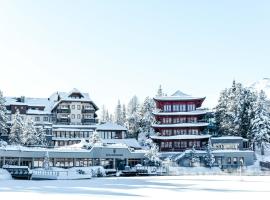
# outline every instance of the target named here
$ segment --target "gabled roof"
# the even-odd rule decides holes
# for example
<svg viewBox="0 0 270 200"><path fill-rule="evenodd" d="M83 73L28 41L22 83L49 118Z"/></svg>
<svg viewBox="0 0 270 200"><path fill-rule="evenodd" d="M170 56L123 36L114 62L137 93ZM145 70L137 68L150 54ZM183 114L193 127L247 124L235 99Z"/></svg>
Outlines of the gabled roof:
<svg viewBox="0 0 270 200"><path fill-rule="evenodd" d="M82 97L84 97L84 96L78 89L74 88L69 92L68 97L70 97L74 94L78 94Z"/></svg>
<svg viewBox="0 0 270 200"><path fill-rule="evenodd" d="M64 102L87 102L92 103L92 104L97 111L98 109L98 108L96 104L90 98L88 93L82 93L78 90L75 88L70 92L69 93L63 92L56 92L51 95L49 99L54 102L54 104L52 108L52 111L59 103ZM77 93L75 94L81 94L81 98L77 99L76 98L72 98L70 95Z"/></svg>

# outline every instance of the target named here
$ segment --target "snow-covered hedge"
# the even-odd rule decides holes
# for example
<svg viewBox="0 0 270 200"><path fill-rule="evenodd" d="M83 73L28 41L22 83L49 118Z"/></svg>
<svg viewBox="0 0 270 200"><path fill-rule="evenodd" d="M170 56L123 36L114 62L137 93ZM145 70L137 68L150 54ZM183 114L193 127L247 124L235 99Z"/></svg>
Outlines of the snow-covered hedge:
<svg viewBox="0 0 270 200"><path fill-rule="evenodd" d="M8 180L12 179L11 175L10 174L7 170L3 169L0 169L0 180Z"/></svg>

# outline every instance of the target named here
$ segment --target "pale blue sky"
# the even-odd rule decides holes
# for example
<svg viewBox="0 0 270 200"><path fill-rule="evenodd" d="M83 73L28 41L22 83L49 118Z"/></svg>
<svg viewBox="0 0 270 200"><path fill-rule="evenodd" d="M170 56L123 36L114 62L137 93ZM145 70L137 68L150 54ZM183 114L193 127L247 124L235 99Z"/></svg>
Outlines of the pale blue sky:
<svg viewBox="0 0 270 200"><path fill-rule="evenodd" d="M176 1L139 0L129 1L84 1L52 0L42 1L34 0L30 1L0 0L0 66L1 70L0 87L5 95L14 96L26 95L27 96L46 97L55 91L68 91L75 87L90 94L100 108L103 104L110 108L114 108L118 98L125 102L136 93L142 101L145 96L153 96L161 83L165 92L170 94L179 89L186 93L192 94L196 96L206 96L207 100L204 106L211 106L215 105L220 90L231 85L233 78L248 85L262 78L270 76L270 1L227 0L221 1L206 1L202 0Z"/></svg>

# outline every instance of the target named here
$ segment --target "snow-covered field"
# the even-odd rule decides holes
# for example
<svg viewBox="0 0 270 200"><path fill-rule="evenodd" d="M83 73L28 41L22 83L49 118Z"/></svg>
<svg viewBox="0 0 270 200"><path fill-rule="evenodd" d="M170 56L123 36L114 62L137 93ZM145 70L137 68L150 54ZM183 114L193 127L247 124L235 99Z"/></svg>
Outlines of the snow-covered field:
<svg viewBox="0 0 270 200"><path fill-rule="evenodd" d="M159 177L155 177L124 177L102 178L95 178L88 180L79 180L69 181L65 180L51 181L35 181L13 180L4 180L0 181L0 198L19 199L37 199L41 200L54 199L66 199L64 200L75 199L130 199L166 199L170 198L175 199L240 199L254 199L260 197L268 198L270 194L270 176L247 176L243 177L237 176L167 176Z"/></svg>

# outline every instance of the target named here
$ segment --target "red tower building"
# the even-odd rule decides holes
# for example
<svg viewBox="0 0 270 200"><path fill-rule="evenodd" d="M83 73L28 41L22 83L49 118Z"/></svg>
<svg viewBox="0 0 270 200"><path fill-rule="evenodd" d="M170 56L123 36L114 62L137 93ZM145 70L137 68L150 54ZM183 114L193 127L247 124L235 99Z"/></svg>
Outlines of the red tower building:
<svg viewBox="0 0 270 200"><path fill-rule="evenodd" d="M155 99L157 111L153 113L156 119L156 123L152 125L157 135L151 137L153 141L159 145L160 151L164 152L181 151L192 148L193 146L198 149L205 147L208 142L210 135L206 135L204 130L208 125L204 118L207 112L206 110L199 109L206 97L193 97L189 95L185 94L180 91L176 91L172 96L161 96L153 98Z"/></svg>

